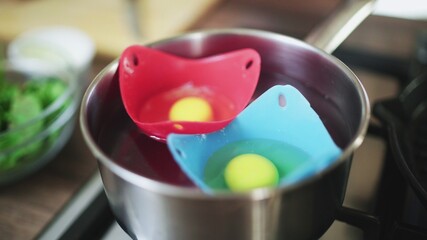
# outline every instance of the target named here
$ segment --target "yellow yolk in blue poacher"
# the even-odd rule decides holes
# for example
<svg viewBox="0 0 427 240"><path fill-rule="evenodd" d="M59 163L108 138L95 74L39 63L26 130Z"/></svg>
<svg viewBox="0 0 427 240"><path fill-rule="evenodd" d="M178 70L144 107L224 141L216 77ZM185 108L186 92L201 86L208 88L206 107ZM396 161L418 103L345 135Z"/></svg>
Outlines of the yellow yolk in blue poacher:
<svg viewBox="0 0 427 240"><path fill-rule="evenodd" d="M225 181L228 186L230 190L237 192L246 191L251 190L256 188L277 186L279 179L279 175L278 170L274 164L268 159L260 155L256 154L243 154L235 157L228 163L225 169L224 174Z"/></svg>

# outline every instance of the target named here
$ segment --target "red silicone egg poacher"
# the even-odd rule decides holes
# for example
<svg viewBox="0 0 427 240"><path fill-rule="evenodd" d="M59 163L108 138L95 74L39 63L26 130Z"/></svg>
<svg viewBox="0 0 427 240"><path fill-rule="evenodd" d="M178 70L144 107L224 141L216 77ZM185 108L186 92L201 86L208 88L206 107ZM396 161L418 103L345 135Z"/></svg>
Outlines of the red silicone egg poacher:
<svg viewBox="0 0 427 240"><path fill-rule="evenodd" d="M127 47L119 59L119 83L122 100L129 116L142 132L163 142L169 133L194 134L210 133L222 129L240 113L248 104L255 90L259 78L261 61L259 54L254 49L243 49L196 59L190 59L177 56L139 45ZM201 97L208 101L212 107L214 114L212 121L203 122L181 121L170 121L167 116L173 103L181 98L190 96Z"/></svg>

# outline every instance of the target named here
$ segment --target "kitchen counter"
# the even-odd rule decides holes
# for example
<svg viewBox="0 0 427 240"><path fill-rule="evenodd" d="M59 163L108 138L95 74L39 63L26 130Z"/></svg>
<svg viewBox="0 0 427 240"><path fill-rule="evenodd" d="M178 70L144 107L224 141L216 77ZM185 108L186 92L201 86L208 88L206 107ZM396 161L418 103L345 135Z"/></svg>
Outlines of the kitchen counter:
<svg viewBox="0 0 427 240"><path fill-rule="evenodd" d="M77 125L71 140L55 159L39 172L21 181L0 189L0 235L2 239L33 239L55 216L79 189L97 170L97 163L90 153L81 136L80 129ZM298 13L296 1L290 1L293 5L280 4L274 0L264 1L250 0L252 1L225 1L204 15L202 19L185 30L192 30L227 27L247 27L268 30L302 38L335 7L337 1L324 1L328 3L316 11L309 8ZM407 59L413 56L416 33L423 29L427 29L427 23L422 21L416 21L374 16L370 16L344 43L341 48L354 49L388 55L401 59ZM101 69L118 56L99 52L91 69L90 78L91 80ZM381 93L381 88L376 90Z"/></svg>

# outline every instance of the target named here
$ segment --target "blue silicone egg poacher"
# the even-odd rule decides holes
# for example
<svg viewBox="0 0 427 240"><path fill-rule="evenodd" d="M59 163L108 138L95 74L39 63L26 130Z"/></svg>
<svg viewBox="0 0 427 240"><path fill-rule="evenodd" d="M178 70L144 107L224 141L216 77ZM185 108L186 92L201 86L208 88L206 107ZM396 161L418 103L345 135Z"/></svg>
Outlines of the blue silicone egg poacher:
<svg viewBox="0 0 427 240"><path fill-rule="evenodd" d="M326 168L338 158L342 151L334 142L319 117L302 94L295 87L288 85L278 85L271 88L254 101L237 116L231 123L221 130L207 134L170 134L167 138L167 144L175 160L192 181L206 193L224 190L223 175L224 167L232 157L246 153L256 153L268 157L275 165L280 173L279 185L289 185L305 179ZM218 154L218 151L239 143L243 146L236 150L232 147L223 154ZM208 160L216 157L214 164ZM280 145L292 147L285 149ZM205 176L209 169L210 176ZM277 149L271 146L277 144Z"/></svg>

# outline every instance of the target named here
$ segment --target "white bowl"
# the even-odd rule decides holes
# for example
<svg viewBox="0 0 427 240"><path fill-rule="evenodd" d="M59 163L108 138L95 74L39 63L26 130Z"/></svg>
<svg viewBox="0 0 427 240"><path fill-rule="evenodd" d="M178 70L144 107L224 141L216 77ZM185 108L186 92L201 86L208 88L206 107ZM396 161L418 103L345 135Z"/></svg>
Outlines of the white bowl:
<svg viewBox="0 0 427 240"><path fill-rule="evenodd" d="M95 54L95 45L91 38L85 33L78 29L64 26L54 26L52 27L46 27L30 30L21 34L8 45L7 52L7 58L11 64L24 71L28 71L33 73L49 74L60 69L66 69L80 78L87 70L90 67Z"/></svg>

